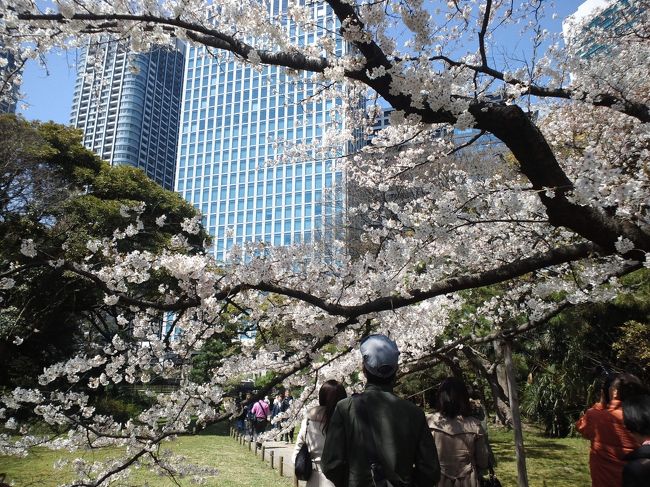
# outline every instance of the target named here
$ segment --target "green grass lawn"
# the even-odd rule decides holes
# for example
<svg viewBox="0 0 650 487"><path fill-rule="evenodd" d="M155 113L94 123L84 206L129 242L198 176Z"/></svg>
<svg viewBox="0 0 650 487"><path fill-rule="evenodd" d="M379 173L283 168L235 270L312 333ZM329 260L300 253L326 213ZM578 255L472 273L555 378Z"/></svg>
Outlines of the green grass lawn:
<svg viewBox="0 0 650 487"><path fill-rule="evenodd" d="M206 485L216 487L290 487L294 484L290 478L280 478L276 470L272 470L252 453L229 437L225 429L193 437L182 437L170 445L174 451L187 457L190 461L219 468L219 476L209 478ZM578 438L555 439L545 438L533 430L526 430L524 438L527 451L527 462L530 487L588 487L590 483L588 469L588 442ZM34 486L53 487L69 479L61 471L52 469L54 462L62 457L75 458L79 453L73 454L57 452L38 448L33 450L27 458L0 457L0 472L8 473L8 480L13 481L16 486ZM516 486L516 469L512 433L504 430L490 429L490 438L498 464L496 472L504 487ZM158 487L175 485L171 480L155 476L143 470L137 470L128 482L115 482L114 486L145 486ZM100 460L111 455L111 450L85 452L84 458ZM183 486L194 485L188 480L181 480Z"/></svg>
<svg viewBox="0 0 650 487"><path fill-rule="evenodd" d="M589 449L589 442L581 438L546 438L534 430L526 430L523 435L527 458L527 468L530 487L587 487L591 485L588 463ZM504 487L511 486L516 486L517 475L514 448L513 433L505 430L492 428L489 432L490 441L497 460L496 474Z"/></svg>
<svg viewBox="0 0 650 487"><path fill-rule="evenodd" d="M280 477L277 470L272 470L244 446L239 445L235 440L230 438L225 428L196 436L179 437L174 443L166 443L165 448L171 448L176 453L186 456L190 462L217 468L220 473L216 476L207 478L205 485L212 487L261 487L266 486L293 487L293 479ZM72 479L63 472L53 468L54 462L63 457L72 459L81 456L87 460L102 460L111 456L111 449L87 452L65 453L35 447L26 458L0 457L0 473L7 473L7 481L18 487L54 487ZM128 482L121 481L110 484L114 486L130 486L171 487L176 485L171 479L159 477L144 470L137 470L131 476ZM197 485L187 479L180 479L181 486Z"/></svg>

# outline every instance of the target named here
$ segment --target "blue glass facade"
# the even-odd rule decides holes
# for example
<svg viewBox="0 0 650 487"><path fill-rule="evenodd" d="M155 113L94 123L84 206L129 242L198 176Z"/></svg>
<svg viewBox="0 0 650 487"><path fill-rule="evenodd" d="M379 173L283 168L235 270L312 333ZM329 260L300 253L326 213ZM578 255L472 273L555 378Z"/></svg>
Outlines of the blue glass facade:
<svg viewBox="0 0 650 487"><path fill-rule="evenodd" d="M18 99L19 91L19 85L15 84L14 82L16 67L14 57L10 52L0 48L0 84L1 90L0 95L0 113L16 113L16 103Z"/></svg>
<svg viewBox="0 0 650 487"><path fill-rule="evenodd" d="M594 56L608 54L623 36L633 34L641 19L645 5L641 2L626 0L611 0L601 7L600 3L585 2L580 6L577 12L564 21L565 23L587 18L587 23L576 33L565 27L565 39L569 40L576 37L579 56L588 59Z"/></svg>
<svg viewBox="0 0 650 487"><path fill-rule="evenodd" d="M290 79L281 68L244 65L227 55L220 59L210 56L202 47L188 47L186 60L176 181L176 190L202 213L205 227L213 238L213 252L218 261L227 261L230 248L250 242L261 242L275 246L321 242L326 246L342 233L342 213L345 203L343 174L332 159L328 159L313 150L304 150L304 160L277 161L289 144L302 143L319 145L326 130L343 127L344 121L335 111L342 106L342 99L318 99L319 86L311 81L309 75ZM336 18L323 4L314 6L313 17L322 31L336 29ZM292 26L288 26L295 42L312 44L314 40L314 33L304 33ZM286 0L284 4L271 2L271 10L286 9ZM346 47L339 44L340 51Z"/></svg>
<svg viewBox="0 0 650 487"><path fill-rule="evenodd" d="M158 47L146 53L132 53L122 44L106 39L98 42L94 41L81 53L71 115L71 124L81 129L84 134L84 145L112 164L127 164L143 169L149 177L166 189L173 190L178 135L185 46L179 43L172 47Z"/></svg>

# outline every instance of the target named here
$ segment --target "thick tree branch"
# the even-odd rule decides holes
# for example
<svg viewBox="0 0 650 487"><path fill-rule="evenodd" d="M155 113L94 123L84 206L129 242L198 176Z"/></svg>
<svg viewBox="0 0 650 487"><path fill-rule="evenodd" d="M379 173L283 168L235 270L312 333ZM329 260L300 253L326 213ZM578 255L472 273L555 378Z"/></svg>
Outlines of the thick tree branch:
<svg viewBox="0 0 650 487"><path fill-rule="evenodd" d="M271 283L262 283L250 287L263 291L272 292L302 300L322 309L332 315L345 316L351 318L355 318L366 314L397 309L415 304L431 298L463 290L494 284L517 277L539 269L568 262L598 253L598 248L590 243L583 243L572 246L551 250L545 253L506 264L487 271L472 273L441 280L425 290L414 289L409 291L410 296L397 295L378 298L359 305L344 305L332 303L306 292Z"/></svg>
<svg viewBox="0 0 650 487"><path fill-rule="evenodd" d="M391 89L391 85L394 80L389 73L393 67L388 57L376 43L370 38L362 40L356 40L352 43L364 57L366 62L365 69L358 72L347 74L351 78L360 81L372 88L396 109L420 116L425 122L434 123L452 123L456 122L456 117L448 111L443 110L435 111L425 108L416 108L412 104L410 95L397 94ZM345 38L348 31L355 31L350 35L354 38L358 37L357 31L364 32L364 24L359 18L353 6L343 0L326 0L341 22L341 32ZM387 73L371 80L366 74L367 70L383 67Z"/></svg>
<svg viewBox="0 0 650 487"><path fill-rule="evenodd" d="M262 281L256 284L243 284L215 290L213 297L219 300L225 300L247 290L255 290L274 293L303 301L323 310L333 316L342 316L354 321L361 315L397 309L415 304L434 297L468 289L494 284L518 277L536 270L585 258L600 253L600 249L592 243L582 243L576 245L553 249L547 252L502 265L486 271L472 273L441 280L425 290L415 289L408 291L409 296L399 295L381 297L358 305L345 305L316 296L308 292L271 282ZM108 288L107 284L91 272L66 263L64 268L87 278L106 293L119 296L119 302L125 305L156 309L163 311L177 312L200 305L200 300L193 298L170 304L161 303L132 297L125 293L116 292Z"/></svg>
<svg viewBox="0 0 650 487"><path fill-rule="evenodd" d="M477 103L470 106L470 111L477 121L477 127L492 133L505 143L519 162L521 170L539 193L540 198L546 209L550 224L554 226L563 226L570 229L609 252L615 252L615 243L621 235L634 242L636 249L625 256L631 259L644 260L644 253L650 251L650 234L628 220L607 215L597 208L575 204L568 200L569 193L574 185L559 165L551 148L543 135L524 111L516 105L506 106L498 104Z"/></svg>

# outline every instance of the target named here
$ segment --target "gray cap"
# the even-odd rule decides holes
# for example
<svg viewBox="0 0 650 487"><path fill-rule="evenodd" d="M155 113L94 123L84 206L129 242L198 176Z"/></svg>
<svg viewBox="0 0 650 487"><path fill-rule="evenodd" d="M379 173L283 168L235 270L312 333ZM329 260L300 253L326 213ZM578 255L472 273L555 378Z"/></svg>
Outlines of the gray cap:
<svg viewBox="0 0 650 487"><path fill-rule="evenodd" d="M386 336L381 334L376 334L368 336L361 341L360 350L366 370L376 377L387 378L393 375L397 370L398 359L400 353L395 342Z"/></svg>

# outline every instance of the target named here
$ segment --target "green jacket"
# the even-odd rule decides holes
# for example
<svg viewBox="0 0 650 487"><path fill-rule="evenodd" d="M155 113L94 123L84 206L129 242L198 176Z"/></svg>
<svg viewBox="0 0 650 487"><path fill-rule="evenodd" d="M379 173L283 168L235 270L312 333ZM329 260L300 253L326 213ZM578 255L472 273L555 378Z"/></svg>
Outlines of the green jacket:
<svg viewBox="0 0 650 487"><path fill-rule="evenodd" d="M369 383L364 392L371 427L374 431L376 446L388 478L392 477L387 473L392 470L403 486L433 487L440 478L440 470L436 448L423 411L412 403L396 396L392 391L392 386L380 386ZM334 483L336 487L371 487L372 483L369 463L358 413L354 408L359 403L351 397L338 402L327 431L320 467L325 476Z"/></svg>

